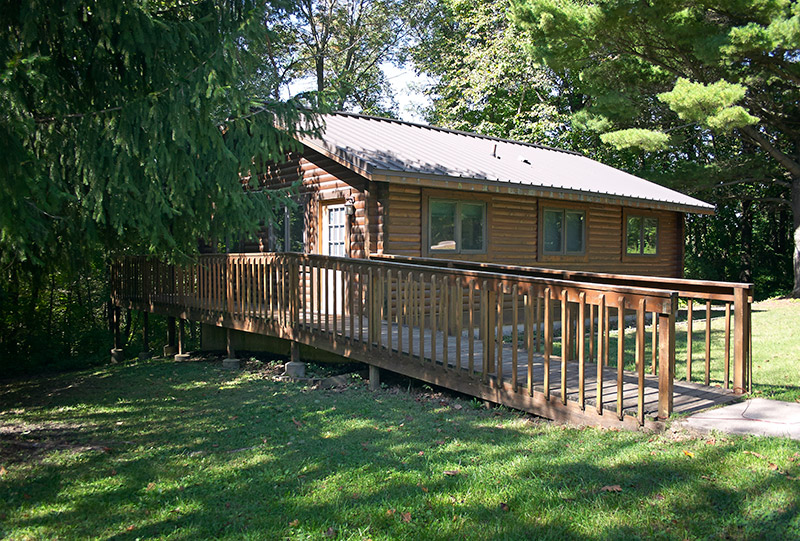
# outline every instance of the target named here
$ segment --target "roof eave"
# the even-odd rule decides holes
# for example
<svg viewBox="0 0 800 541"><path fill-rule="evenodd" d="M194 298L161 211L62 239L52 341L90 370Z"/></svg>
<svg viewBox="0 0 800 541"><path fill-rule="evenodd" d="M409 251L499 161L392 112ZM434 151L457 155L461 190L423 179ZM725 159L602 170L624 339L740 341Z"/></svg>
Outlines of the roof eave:
<svg viewBox="0 0 800 541"><path fill-rule="evenodd" d="M302 144L316 151L369 180L373 180L373 166L367 162L341 148L328 146L324 142L317 139L304 136L296 136L297 140Z"/></svg>
<svg viewBox="0 0 800 541"><path fill-rule="evenodd" d="M427 187L489 193L502 193L568 200L570 201L608 203L641 208L656 209L698 214L715 215L714 207L650 199L644 199L621 195L544 186L536 186L518 183L476 178L413 173L398 171L373 169L372 181L393 182Z"/></svg>

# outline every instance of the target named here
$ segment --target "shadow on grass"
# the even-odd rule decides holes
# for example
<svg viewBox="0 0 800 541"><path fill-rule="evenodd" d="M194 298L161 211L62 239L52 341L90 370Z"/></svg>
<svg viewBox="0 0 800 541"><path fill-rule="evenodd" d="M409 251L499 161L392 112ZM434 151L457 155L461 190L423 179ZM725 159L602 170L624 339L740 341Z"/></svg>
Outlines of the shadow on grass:
<svg viewBox="0 0 800 541"><path fill-rule="evenodd" d="M451 397L428 397L393 391L370 393L360 384L345 390L316 391L221 371L214 363L152 363L80 374L71 386L66 376L15 384L2 390L3 449L11 440L76 446L54 447L36 455L17 456L0 482L4 536L140 538L285 537L398 538L509 538L576 539L721 537L790 536L798 532L798 493L790 481L770 470L730 473L754 439L707 445L700 441L681 443L641 434L557 428L531 422L515 412L452 408ZM688 444L698 459L682 453Z"/></svg>

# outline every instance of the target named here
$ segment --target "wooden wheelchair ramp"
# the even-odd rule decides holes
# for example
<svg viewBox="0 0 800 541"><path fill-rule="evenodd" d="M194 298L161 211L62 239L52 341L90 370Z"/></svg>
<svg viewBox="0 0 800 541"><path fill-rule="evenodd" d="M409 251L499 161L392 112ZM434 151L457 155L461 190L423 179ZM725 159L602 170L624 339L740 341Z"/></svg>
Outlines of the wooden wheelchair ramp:
<svg viewBox="0 0 800 541"><path fill-rule="evenodd" d="M661 428L672 413L693 412L735 400L747 384L749 372L749 341L734 342L734 356L724 355L723 381L711 386L710 354L706 355L704 384L675 379L675 341L679 291L644 287L597 283L482 270L450 268L406 262L362 260L298 254L231 254L202 256L196 265L179 267L136 256L120 260L112 267L112 300L116 305L291 340L486 400L561 421L612 426ZM736 319L733 334L728 319L727 337L749 336L748 319ZM730 296L713 300L733 304L743 296L731 287ZM747 292L743 297L749 311Z"/></svg>

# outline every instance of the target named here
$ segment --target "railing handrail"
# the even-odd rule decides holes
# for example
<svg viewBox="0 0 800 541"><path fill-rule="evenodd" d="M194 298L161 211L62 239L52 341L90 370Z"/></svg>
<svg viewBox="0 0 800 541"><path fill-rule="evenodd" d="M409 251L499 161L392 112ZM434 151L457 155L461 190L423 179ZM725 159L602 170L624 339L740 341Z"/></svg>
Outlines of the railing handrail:
<svg viewBox="0 0 800 541"><path fill-rule="evenodd" d="M661 289L612 284L586 282L538 277L519 274L494 272L490 270L463 269L444 266L438 267L428 264L415 264L412 257L408 262L389 261L376 259L358 259L317 254L305 254L297 252L241 252L243 253L205 254L198 256L199 265L205 258L250 259L290 257L310 261L327 261L331 263L352 264L378 268L385 267L390 264L392 269L413 272L434 272L479 280L504 281L553 287L554 299L560 299L559 291L565 289L580 289L605 294L611 293L634 297L644 297L652 299L648 306L647 311L665 314L672 313L676 307L678 292Z"/></svg>
<svg viewBox="0 0 800 541"><path fill-rule="evenodd" d="M484 270L488 272L501 272L512 275L543 276L558 276L560 280L588 283L615 285L627 284L631 287L640 287L676 291L680 297L723 301L733 301L736 289L747 290L748 302L753 302L753 284L742 282L724 282L679 278L669 278L640 275L625 275L606 273L553 269L538 267L500 264L492 263L386 254L370 255L370 259L397 262L412 262L417 265L475 270Z"/></svg>

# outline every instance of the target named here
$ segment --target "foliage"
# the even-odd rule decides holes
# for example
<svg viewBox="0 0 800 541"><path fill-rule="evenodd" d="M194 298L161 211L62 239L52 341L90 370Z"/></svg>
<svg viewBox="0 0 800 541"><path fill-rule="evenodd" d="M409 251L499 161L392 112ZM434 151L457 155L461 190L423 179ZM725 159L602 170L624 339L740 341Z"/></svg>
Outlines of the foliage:
<svg viewBox="0 0 800 541"><path fill-rule="evenodd" d="M277 96L290 85L312 80L316 91L311 94L320 106L334 110L354 110L368 114L395 116L397 107L389 81L382 69L382 64L398 61L407 30L405 22L410 3L404 0L298 0L295 4L296 10L291 17L266 19L267 32L260 46L265 64L272 72L270 93Z"/></svg>
<svg viewBox="0 0 800 541"><path fill-rule="evenodd" d="M605 135L604 140L620 148L637 145L667 164L687 161L701 164L713 162L740 172L738 178L709 177L702 187L716 200L730 181L740 182L738 202L742 216L747 214L745 207L754 199L752 189L770 191L773 184L779 186L778 205L793 205L794 231L800 231L800 161L796 152L800 143L800 124L791 119L800 117L800 4L783 0L728 0L640 2L636 0L561 1L551 0L514 0L515 18L527 33L532 55L557 72L570 73L578 91L588 96L583 116L597 117ZM800 295L800 235L795 234L794 259L794 289ZM655 133L669 134L670 149L659 153L654 143ZM754 163L759 174L756 178L748 172ZM764 200L776 203L774 193ZM630 129L647 130L632 135Z"/></svg>
<svg viewBox="0 0 800 541"><path fill-rule="evenodd" d="M426 91L433 103L422 113L431 124L528 142L568 144L564 133L571 104L569 95L557 92L561 83L553 71L539 65L525 52L526 42L523 35L515 30L508 19L509 2L442 0L437 10L430 10L429 16L416 19L414 30L416 42L409 52L410 58L418 70L435 81Z"/></svg>
<svg viewBox="0 0 800 541"><path fill-rule="evenodd" d="M0 441L0 536L11 538L103 538L128 536L141 538L486 539L606 539L795 538L799 535L797 479L800 475L796 441L735 436L694 437L563 427L503 409L472 409L467 402L437 393L396 387L372 393L361 382L345 389L319 390L259 378L259 374L224 371L215 363L156 361L7 383L0 386L0 407L4 428Z"/></svg>
<svg viewBox="0 0 800 541"><path fill-rule="evenodd" d="M102 281L107 258L129 251L185 260L198 251L198 239L224 239L232 232L249 232L282 211L283 195L241 189L255 161L278 158L294 145L289 133L305 116L294 103L254 100L245 81L260 60L250 44L261 35L262 5L248 1L204 0L189 3L100 0L96 2L37 0L4 4L0 11L0 290L4 328L0 335L0 351L23 363L30 352L22 343L43 346L39 332L46 332L52 310L74 310L68 306L48 307L42 284L54 280L57 285L46 290L56 301L61 290L80 292L69 284ZM103 321L96 312L102 304L84 307L91 314L89 334L97 333ZM278 4L267 4L272 11L284 9ZM91 286L97 296L104 289Z"/></svg>
<svg viewBox="0 0 800 541"><path fill-rule="evenodd" d="M270 213L270 200L264 194L246 193L239 188L239 174L249 171L253 157L275 158L285 151L291 140L269 122L277 118L291 126L299 113L278 103L256 104L237 87L250 63L241 42L250 39L252 15L247 4L202 2L170 5L129 2L100 2L90 6L82 2L40 2L9 5L4 11L0 64L3 68L0 91L3 114L2 142L4 159L0 187L0 239L3 262L28 260L45 263L63 258L66 251L114 250L136 246L149 253L184 254L196 250L196 239L223 235L232 230L251 230Z"/></svg>

